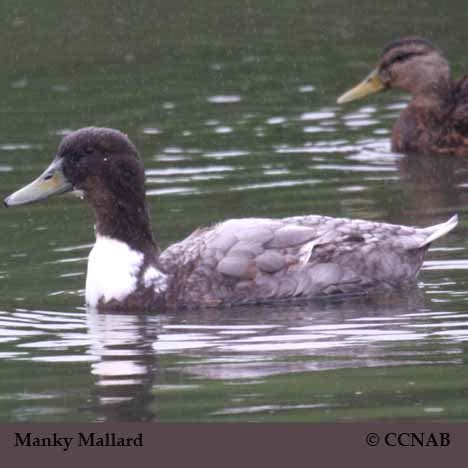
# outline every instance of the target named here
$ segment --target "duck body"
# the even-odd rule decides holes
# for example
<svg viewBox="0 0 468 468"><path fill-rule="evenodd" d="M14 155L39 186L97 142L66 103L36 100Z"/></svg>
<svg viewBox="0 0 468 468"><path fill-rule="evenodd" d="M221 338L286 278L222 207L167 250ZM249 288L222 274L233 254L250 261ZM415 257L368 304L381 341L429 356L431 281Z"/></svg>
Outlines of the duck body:
<svg viewBox="0 0 468 468"><path fill-rule="evenodd" d="M183 241L171 246L162 253L159 259L160 267L169 277L166 299L168 307L208 306L269 303L287 300L321 298L362 294L405 287L414 284L423 261L425 252L432 241L452 229L457 223L456 217L443 224L423 229L365 221L311 215L277 219L233 219L210 228L199 230Z"/></svg>
<svg viewBox="0 0 468 468"><path fill-rule="evenodd" d="M144 169L136 149L124 134L115 130L91 127L76 131L64 138L52 163L39 178L5 199L6 206L25 204L68 191L79 190L94 209L96 220L96 242L89 255L85 294L88 307L102 311L160 311L189 308L269 303L283 301L353 295L405 287L415 282L426 251L431 243L454 228L458 222L456 216L442 224L422 229L365 221L311 215L277 219L250 218L234 219L197 230L184 240L169 247L161 253L152 234L144 188Z"/></svg>
<svg viewBox="0 0 468 468"><path fill-rule="evenodd" d="M441 52L426 39L418 37L407 37L392 42L385 47L377 66L365 80L339 98L337 103L343 103L358 99L373 93L389 89L398 89L409 93L412 97L408 105L401 113L392 131L392 150L408 154L423 154L468 156L468 75L457 81L452 80L449 64Z"/></svg>
<svg viewBox="0 0 468 468"><path fill-rule="evenodd" d="M427 101L424 97L416 97L411 100L407 108L403 110L394 126L392 133L392 150L398 152L409 154L422 154L468 156L468 76L452 84L439 99Z"/></svg>
<svg viewBox="0 0 468 468"><path fill-rule="evenodd" d="M144 254L117 240L99 236L89 256L86 286L86 301L89 307L105 310L157 310L270 303L283 301L355 295L407 287L414 284L429 244L455 226L456 217L443 224L423 229L364 221L310 215L279 219L234 219L206 228L198 229L186 239L170 246L157 258L148 259Z"/></svg>

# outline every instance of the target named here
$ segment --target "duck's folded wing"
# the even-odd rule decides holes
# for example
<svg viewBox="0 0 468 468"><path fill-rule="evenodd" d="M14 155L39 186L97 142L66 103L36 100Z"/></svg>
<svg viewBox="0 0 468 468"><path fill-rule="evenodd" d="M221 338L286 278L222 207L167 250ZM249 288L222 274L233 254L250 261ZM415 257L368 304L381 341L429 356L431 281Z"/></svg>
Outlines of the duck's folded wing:
<svg viewBox="0 0 468 468"><path fill-rule="evenodd" d="M374 287L398 286L414 280L421 265L428 244L454 227L456 220L425 229L417 229L393 225L315 216L305 216L280 220L250 219L231 220L208 229L197 231L185 240L167 249L161 256L161 266L174 275L178 298L184 302L209 304L226 303L249 303L334 294L362 293Z"/></svg>

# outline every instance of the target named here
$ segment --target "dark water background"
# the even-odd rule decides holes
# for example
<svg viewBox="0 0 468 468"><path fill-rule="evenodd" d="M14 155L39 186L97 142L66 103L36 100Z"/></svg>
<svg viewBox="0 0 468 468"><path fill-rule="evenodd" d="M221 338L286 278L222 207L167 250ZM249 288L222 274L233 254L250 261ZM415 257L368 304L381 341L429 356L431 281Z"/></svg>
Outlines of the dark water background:
<svg viewBox="0 0 468 468"><path fill-rule="evenodd" d="M335 105L336 97L367 74L385 42L405 34L427 35L446 52L456 77L468 70L467 2L417 2L333 1L159 1L45 2L3 0L0 4L0 115L0 180L2 197L32 179L49 163L64 132L89 125L106 125L124 130L137 145L146 163L153 224L163 247L189 234L196 227L232 217L291 215L313 213L418 225L441 222L457 211L461 216L461 226L431 247L416 289L387 297L278 307L256 307L149 316L94 315L82 307L87 254L94 240L90 209L77 199L64 197L33 206L0 211L0 421L228 421L326 421L419 419L462 420L468 419L468 290L467 217L468 160L407 157L390 152L389 130L408 97L392 92L342 107Z"/></svg>

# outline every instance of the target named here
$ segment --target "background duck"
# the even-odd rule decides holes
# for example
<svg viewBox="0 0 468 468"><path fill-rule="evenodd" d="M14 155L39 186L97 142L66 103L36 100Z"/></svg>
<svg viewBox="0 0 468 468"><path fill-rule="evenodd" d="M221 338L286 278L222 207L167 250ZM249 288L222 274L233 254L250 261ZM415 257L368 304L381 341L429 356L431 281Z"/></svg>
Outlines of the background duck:
<svg viewBox="0 0 468 468"><path fill-rule="evenodd" d="M111 129L90 127L73 132L64 138L52 163L35 181L6 198L5 206L21 205L73 190L79 191L92 206L96 217L96 242L89 255L86 285L86 302L89 307L101 310L163 310L169 308L211 306L260 303L348 294L361 294L376 290L403 287L414 282L423 261L424 254L431 242L453 229L457 223L456 215L445 223L422 229L363 221L317 216L299 216L281 219L234 219L197 230L186 239L171 246L161 253L153 236L145 194L143 164L133 143L121 132Z"/></svg>
<svg viewBox="0 0 468 468"><path fill-rule="evenodd" d="M452 81L449 63L439 50L426 39L419 37L407 37L390 42L384 49L376 68L369 74L365 80L338 98L338 104L345 103L384 90L393 88L402 90L411 94L412 98L407 108L403 110L393 129L392 136L392 147L394 151L407 153L453 155L468 156L468 76L463 77L459 82Z"/></svg>

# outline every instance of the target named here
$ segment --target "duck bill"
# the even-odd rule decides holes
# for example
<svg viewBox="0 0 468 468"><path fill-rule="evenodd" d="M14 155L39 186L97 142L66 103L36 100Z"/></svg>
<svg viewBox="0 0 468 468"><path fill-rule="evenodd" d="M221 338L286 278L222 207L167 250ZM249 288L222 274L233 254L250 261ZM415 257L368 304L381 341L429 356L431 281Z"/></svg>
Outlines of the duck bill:
<svg viewBox="0 0 468 468"><path fill-rule="evenodd" d="M379 92L385 89L386 87L379 77L377 68L375 69L360 83L356 86L346 92L337 99L337 103L341 104L349 102L365 97L365 96Z"/></svg>
<svg viewBox="0 0 468 468"><path fill-rule="evenodd" d="M27 204L43 200L52 196L64 193L72 190L72 185L65 177L62 170L62 160L54 159L50 166L36 179L34 181L5 198L4 203L7 207L11 206Z"/></svg>

